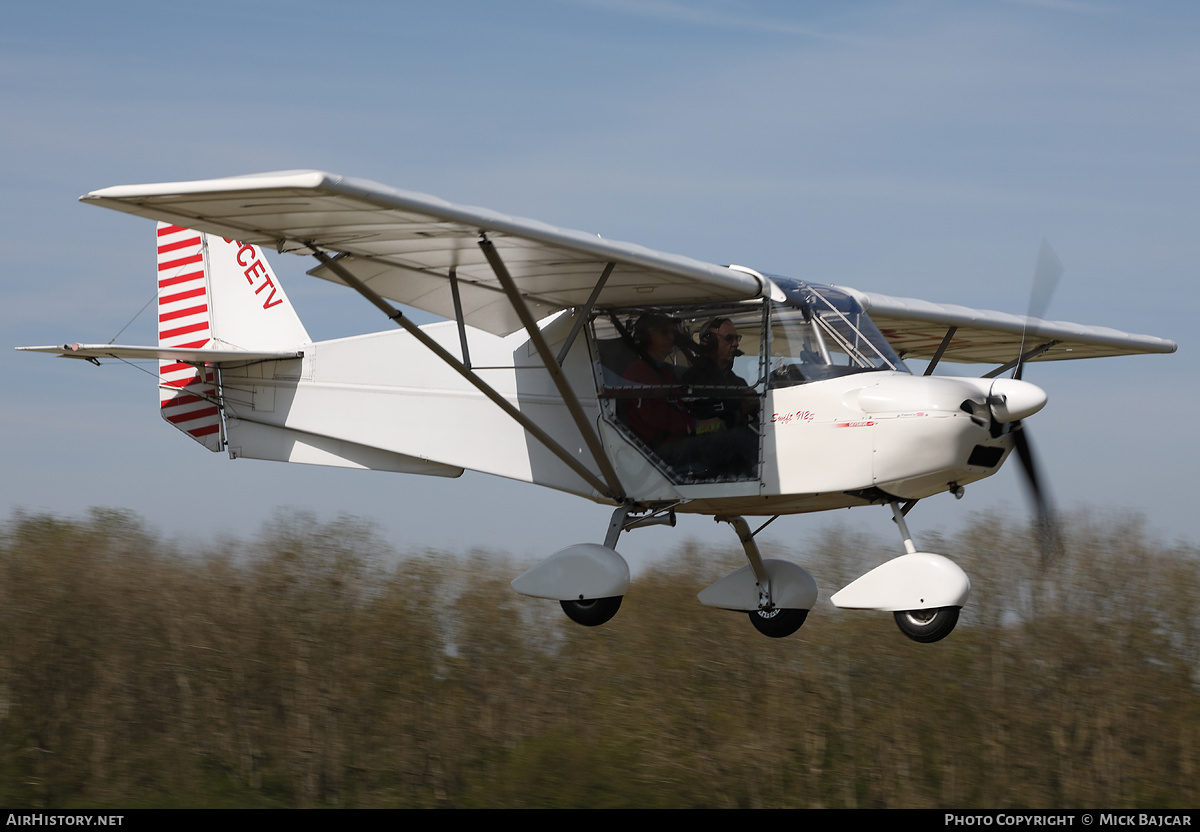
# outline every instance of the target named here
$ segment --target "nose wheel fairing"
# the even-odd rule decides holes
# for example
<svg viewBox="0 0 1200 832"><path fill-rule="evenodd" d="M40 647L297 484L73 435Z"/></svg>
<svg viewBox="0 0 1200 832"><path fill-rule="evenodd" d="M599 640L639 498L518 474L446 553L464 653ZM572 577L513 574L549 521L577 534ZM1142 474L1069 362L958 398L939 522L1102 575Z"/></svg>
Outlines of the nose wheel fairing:
<svg viewBox="0 0 1200 832"><path fill-rule="evenodd" d="M891 612L925 610L947 607L962 607L970 593L970 580L964 571L947 557L933 553L915 552L900 556L871 570L832 596L830 600L837 608L887 611Z"/></svg>

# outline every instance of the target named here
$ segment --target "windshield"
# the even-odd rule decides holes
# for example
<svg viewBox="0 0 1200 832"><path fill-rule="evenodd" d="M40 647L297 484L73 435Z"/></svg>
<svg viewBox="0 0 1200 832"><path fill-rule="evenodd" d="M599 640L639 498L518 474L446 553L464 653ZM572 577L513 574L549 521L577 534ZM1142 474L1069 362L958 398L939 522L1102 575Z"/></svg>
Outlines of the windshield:
<svg viewBox="0 0 1200 832"><path fill-rule="evenodd" d="M779 387L874 370L909 371L855 299L845 292L834 288L786 278L770 276L786 297L786 301L773 304L771 315L770 351L770 374L772 387Z"/></svg>

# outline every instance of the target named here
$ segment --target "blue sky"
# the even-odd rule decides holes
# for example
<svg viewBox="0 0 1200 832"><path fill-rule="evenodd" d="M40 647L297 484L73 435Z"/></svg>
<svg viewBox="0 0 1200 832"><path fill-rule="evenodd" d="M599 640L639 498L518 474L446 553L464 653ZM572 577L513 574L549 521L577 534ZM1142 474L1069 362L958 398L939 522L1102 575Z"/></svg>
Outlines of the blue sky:
<svg viewBox="0 0 1200 832"><path fill-rule="evenodd" d="M325 169L697 258L901 296L1022 313L1040 241L1049 238L1067 268L1047 317L1174 338L1178 354L1031 366L1025 377L1046 388L1051 404L1028 424L1062 506L1141 512L1164 539L1200 540L1200 516L1188 498L1188 478L1200 465L1187 414L1197 410L1193 314L1200 257L1200 13L1188 3L1022 2L769 3L737 2L316 3L289 1L177 5L157 3L41 3L9 8L0 40L0 187L3 191L0 327L7 345L110 340L153 294L151 223L77 203L78 195L100 187L298 168ZM602 539L609 510L575 498L474 474L452 481L240 461L205 452L160 421L153 382L136 370L24 355L0 349L3 392L0 495L6 508L74 514L93 504L131 508L169 535L250 534L280 506L369 517L399 549L497 547L528 561L577 541ZM315 337L383 329L377 313L350 294L304 276L305 260L277 255L272 262ZM968 490L964 501L933 497L909 515L913 532L954 528L992 507L1026 521L1015 466ZM691 518L675 530L653 529L627 534L621 549L642 558L692 536L737 548L729 529ZM796 548L829 518L799 517L777 521L765 546ZM884 509L859 509L847 517L898 545ZM153 317L145 313L119 339L126 343L153 343Z"/></svg>

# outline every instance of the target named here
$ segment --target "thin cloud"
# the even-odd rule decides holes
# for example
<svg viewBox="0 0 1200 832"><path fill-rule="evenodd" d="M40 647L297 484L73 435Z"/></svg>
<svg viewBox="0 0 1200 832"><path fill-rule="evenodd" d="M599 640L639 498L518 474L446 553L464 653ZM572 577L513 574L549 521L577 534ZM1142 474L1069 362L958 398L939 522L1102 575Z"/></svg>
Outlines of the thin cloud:
<svg viewBox="0 0 1200 832"><path fill-rule="evenodd" d="M616 14L653 18L665 21L724 29L737 29L750 31L797 35L817 39L848 43L856 39L777 19L772 19L748 13L744 10L730 11L699 7L661 0L651 0L647 3L640 0L561 0L571 5L591 8Z"/></svg>
<svg viewBox="0 0 1200 832"><path fill-rule="evenodd" d="M1112 10L1110 5L1088 2L1081 0L1002 0L1002 2L1016 5L1042 8L1065 12L1090 14L1107 13Z"/></svg>

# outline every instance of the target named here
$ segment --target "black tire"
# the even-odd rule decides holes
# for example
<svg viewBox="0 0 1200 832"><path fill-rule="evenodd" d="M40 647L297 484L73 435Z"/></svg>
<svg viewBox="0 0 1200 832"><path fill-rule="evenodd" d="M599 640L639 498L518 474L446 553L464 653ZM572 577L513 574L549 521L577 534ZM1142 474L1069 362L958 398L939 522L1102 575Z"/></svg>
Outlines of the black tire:
<svg viewBox="0 0 1200 832"><path fill-rule="evenodd" d="M895 611L894 616L899 629L909 638L920 643L934 643L948 636L956 626L960 611L960 607L945 607L937 609L904 611Z"/></svg>
<svg viewBox="0 0 1200 832"><path fill-rule="evenodd" d="M783 638L791 635L799 629L805 621L809 611L804 609L790 609L776 608L768 611L762 610L749 611L748 615L755 628L762 634L772 638Z"/></svg>
<svg viewBox="0 0 1200 832"><path fill-rule="evenodd" d="M610 620L620 608L623 596L614 596L605 598L581 600L560 600L561 607L569 618L580 625L592 627L603 624Z"/></svg>

